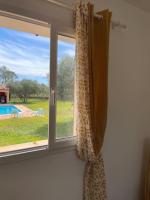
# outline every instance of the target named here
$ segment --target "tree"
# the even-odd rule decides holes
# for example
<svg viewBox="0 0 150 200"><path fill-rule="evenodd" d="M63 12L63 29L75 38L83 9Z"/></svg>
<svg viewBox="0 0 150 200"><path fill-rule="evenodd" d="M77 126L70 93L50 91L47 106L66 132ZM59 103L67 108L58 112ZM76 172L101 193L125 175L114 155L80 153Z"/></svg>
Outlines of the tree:
<svg viewBox="0 0 150 200"><path fill-rule="evenodd" d="M10 84L14 82L16 80L17 76L15 73L15 72L12 71L7 68L8 67L3 66L1 67L0 68L0 84L1 84L5 85Z"/></svg>
<svg viewBox="0 0 150 200"><path fill-rule="evenodd" d="M44 84L40 84L36 81L30 80L23 79L25 80L13 82L9 87L11 95L12 96L16 98L17 97L21 99L24 103L27 103L28 98L35 96L33 97L39 97L48 98L49 96L49 87Z"/></svg>
<svg viewBox="0 0 150 200"><path fill-rule="evenodd" d="M38 84L38 95L45 98L45 97L48 98L49 96L49 87L47 85L43 84Z"/></svg>
<svg viewBox="0 0 150 200"><path fill-rule="evenodd" d="M62 58L58 66L57 83L57 95L58 99L63 101L66 100L73 100L74 86L74 71L75 61L73 57L69 56L64 56L66 57Z"/></svg>
<svg viewBox="0 0 150 200"><path fill-rule="evenodd" d="M28 98L32 95L37 95L39 91L39 84L36 82L38 81L28 80L25 79L21 81L17 81L10 86L10 90L12 94L18 97L23 100L24 103L27 103Z"/></svg>

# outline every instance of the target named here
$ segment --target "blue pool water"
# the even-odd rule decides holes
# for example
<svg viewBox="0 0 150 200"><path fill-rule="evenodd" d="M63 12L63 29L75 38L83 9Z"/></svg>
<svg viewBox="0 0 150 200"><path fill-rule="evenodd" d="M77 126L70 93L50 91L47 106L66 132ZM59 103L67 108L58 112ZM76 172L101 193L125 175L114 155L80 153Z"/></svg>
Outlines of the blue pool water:
<svg viewBox="0 0 150 200"><path fill-rule="evenodd" d="M12 105L0 105L0 115L13 114L15 114L21 112L19 109Z"/></svg>

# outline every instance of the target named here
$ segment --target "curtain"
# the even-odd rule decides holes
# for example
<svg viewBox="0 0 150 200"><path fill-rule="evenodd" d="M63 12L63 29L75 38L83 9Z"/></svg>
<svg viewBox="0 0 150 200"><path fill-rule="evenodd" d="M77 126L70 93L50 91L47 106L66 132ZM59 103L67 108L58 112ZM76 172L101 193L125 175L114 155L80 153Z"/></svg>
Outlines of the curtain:
<svg viewBox="0 0 150 200"><path fill-rule="evenodd" d="M75 134L77 134L77 150L79 158L86 161L85 173L84 180L84 200L105 200L107 197L106 192L105 175L104 170L103 159L101 154L101 150L103 143L106 124L107 112L107 95L108 73L108 57L109 35L109 31L111 14L108 9L98 13L104 18L100 19L94 16L94 10L93 5L89 4L81 4L77 6L75 13L76 41L76 61L75 84L75 90L74 127Z"/></svg>

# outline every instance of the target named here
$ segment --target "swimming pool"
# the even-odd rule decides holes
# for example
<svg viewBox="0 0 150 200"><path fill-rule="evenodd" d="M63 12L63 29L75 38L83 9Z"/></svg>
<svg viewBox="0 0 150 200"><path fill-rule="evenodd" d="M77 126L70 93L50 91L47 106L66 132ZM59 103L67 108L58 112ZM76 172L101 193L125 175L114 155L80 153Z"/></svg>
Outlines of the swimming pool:
<svg viewBox="0 0 150 200"><path fill-rule="evenodd" d="M21 112L20 110L13 105L0 105L0 115L2 115L15 114Z"/></svg>

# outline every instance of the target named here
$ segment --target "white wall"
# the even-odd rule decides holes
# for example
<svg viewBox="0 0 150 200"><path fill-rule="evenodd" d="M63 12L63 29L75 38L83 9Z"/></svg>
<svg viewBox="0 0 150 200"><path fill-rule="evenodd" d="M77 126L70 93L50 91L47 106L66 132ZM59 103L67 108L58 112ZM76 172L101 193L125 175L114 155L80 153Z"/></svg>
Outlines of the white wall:
<svg viewBox="0 0 150 200"><path fill-rule="evenodd" d="M127 25L127 30L115 30L111 31L110 44L110 55L109 78L109 108L107 132L106 135L104 149L104 154L107 177L108 184L109 198L111 200L119 199L124 200L137 200L139 196L141 184L141 174L143 158L143 150L146 138L150 138L150 75L150 29L150 15L139 10L127 4L120 1L109 1L108 5L111 9L113 13L113 17L115 20L119 20ZM97 2L96 10L103 8L102 4Z"/></svg>
<svg viewBox="0 0 150 200"><path fill-rule="evenodd" d="M113 19L121 21L127 25L127 30L115 30L111 31L110 44L109 88L109 97L108 120L105 143L103 150L107 177L109 200L137 200L139 196L141 177L143 150L145 140L150 136L150 91L149 87L150 83L150 58L149 54L150 50L150 15L130 5L119 0L97 0L95 8L98 11L109 7L113 13ZM4 165L0 165L0 199L5 200L77 200L82 200L82 179L84 164L77 159L74 152L69 152L42 158ZM28 0L23 3L17 3L22 1L16 0L8 1L0 0L0 7L6 10L13 11L31 16L37 16L41 19L56 21L66 24L72 24L72 14L68 11L59 12L59 15L52 17L54 13L58 13L55 9L51 9L44 3L39 0L37 4L32 0L34 6L29 6Z"/></svg>

